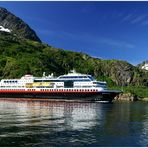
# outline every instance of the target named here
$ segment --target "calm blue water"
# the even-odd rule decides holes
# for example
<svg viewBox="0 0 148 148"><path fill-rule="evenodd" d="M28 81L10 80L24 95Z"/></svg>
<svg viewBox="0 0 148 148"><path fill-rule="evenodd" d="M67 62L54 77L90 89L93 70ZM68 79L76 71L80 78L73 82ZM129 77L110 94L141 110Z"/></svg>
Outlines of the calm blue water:
<svg viewBox="0 0 148 148"><path fill-rule="evenodd" d="M148 103L137 102L131 103L116 103L110 104L88 103L76 103L48 102L24 102L8 101L0 100L0 146L49 146L66 146L64 147L71 146L90 146L92 147L97 146L101 146L105 147L110 146L116 147L117 146L127 147L130 146L134 147L139 146L148 146Z"/></svg>

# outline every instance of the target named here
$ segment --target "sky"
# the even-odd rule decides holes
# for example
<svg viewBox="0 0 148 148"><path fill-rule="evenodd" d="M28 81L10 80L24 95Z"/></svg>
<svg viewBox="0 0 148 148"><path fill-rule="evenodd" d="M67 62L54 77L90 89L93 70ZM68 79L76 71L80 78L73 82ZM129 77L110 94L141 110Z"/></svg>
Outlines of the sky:
<svg viewBox="0 0 148 148"><path fill-rule="evenodd" d="M113 2L102 2L98 1L92 2L88 1L82 2L78 1L72 2L73 1L65 2L47 2L43 1L33 2L34 1L27 2L19 1L21 2L0 1L0 7L4 7L14 14L19 17L23 20L36 32L38 36L43 42L55 47L67 50L71 50L86 53L93 57L104 59L114 59L123 60L128 62L134 65L136 65L148 59L148 2L129 2L125 1L123 2L119 1Z"/></svg>

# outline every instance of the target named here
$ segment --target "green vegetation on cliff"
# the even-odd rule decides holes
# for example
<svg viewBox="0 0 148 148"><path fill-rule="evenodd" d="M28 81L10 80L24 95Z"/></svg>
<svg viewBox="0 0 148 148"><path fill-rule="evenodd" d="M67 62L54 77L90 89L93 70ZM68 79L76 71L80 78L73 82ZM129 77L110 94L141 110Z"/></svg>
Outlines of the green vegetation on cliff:
<svg viewBox="0 0 148 148"><path fill-rule="evenodd" d="M24 39L18 37L9 33L0 32L0 78L14 78L18 77L19 78L26 73L30 73L36 76L42 76L43 71L47 74L54 73L54 75L59 75L67 73L72 69L74 69L78 72L83 73L87 73L92 75L99 80L107 81L107 82L110 87L117 86L123 87L129 90L129 86L133 91L141 93L140 96L144 97L148 97L147 93L142 93L144 89L148 92L148 72L139 69L139 68L132 65L124 61L114 60L103 60L91 57L87 54L69 51L61 49L58 49L42 43Z"/></svg>
<svg viewBox="0 0 148 148"><path fill-rule="evenodd" d="M109 88L114 89L121 90L125 93L130 93L134 95L138 96L139 100L140 99L147 97L148 97L148 88L143 86L112 86Z"/></svg>

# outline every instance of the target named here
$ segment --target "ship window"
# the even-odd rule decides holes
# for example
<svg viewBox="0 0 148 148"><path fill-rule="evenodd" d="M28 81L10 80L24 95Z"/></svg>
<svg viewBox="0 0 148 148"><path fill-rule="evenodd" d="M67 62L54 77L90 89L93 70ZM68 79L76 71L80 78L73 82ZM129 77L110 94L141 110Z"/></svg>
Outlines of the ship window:
<svg viewBox="0 0 148 148"><path fill-rule="evenodd" d="M94 80L92 76L88 76L88 77L90 80Z"/></svg>
<svg viewBox="0 0 148 148"><path fill-rule="evenodd" d="M87 78L87 76L60 76L59 79L69 79L67 78L72 79L80 79Z"/></svg>

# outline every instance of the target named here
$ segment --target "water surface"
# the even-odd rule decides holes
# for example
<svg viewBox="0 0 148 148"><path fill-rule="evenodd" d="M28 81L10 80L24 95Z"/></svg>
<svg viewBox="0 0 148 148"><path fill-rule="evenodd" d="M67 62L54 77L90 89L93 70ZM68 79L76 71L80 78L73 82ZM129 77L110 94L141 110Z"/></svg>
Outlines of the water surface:
<svg viewBox="0 0 148 148"><path fill-rule="evenodd" d="M66 147L75 146L101 146L105 147L110 146L117 147L115 146L125 147L148 146L148 104L140 102L128 103L119 103L107 104L91 103L57 102L46 102L16 101L0 100L0 146L49 146L47 147L54 146Z"/></svg>

